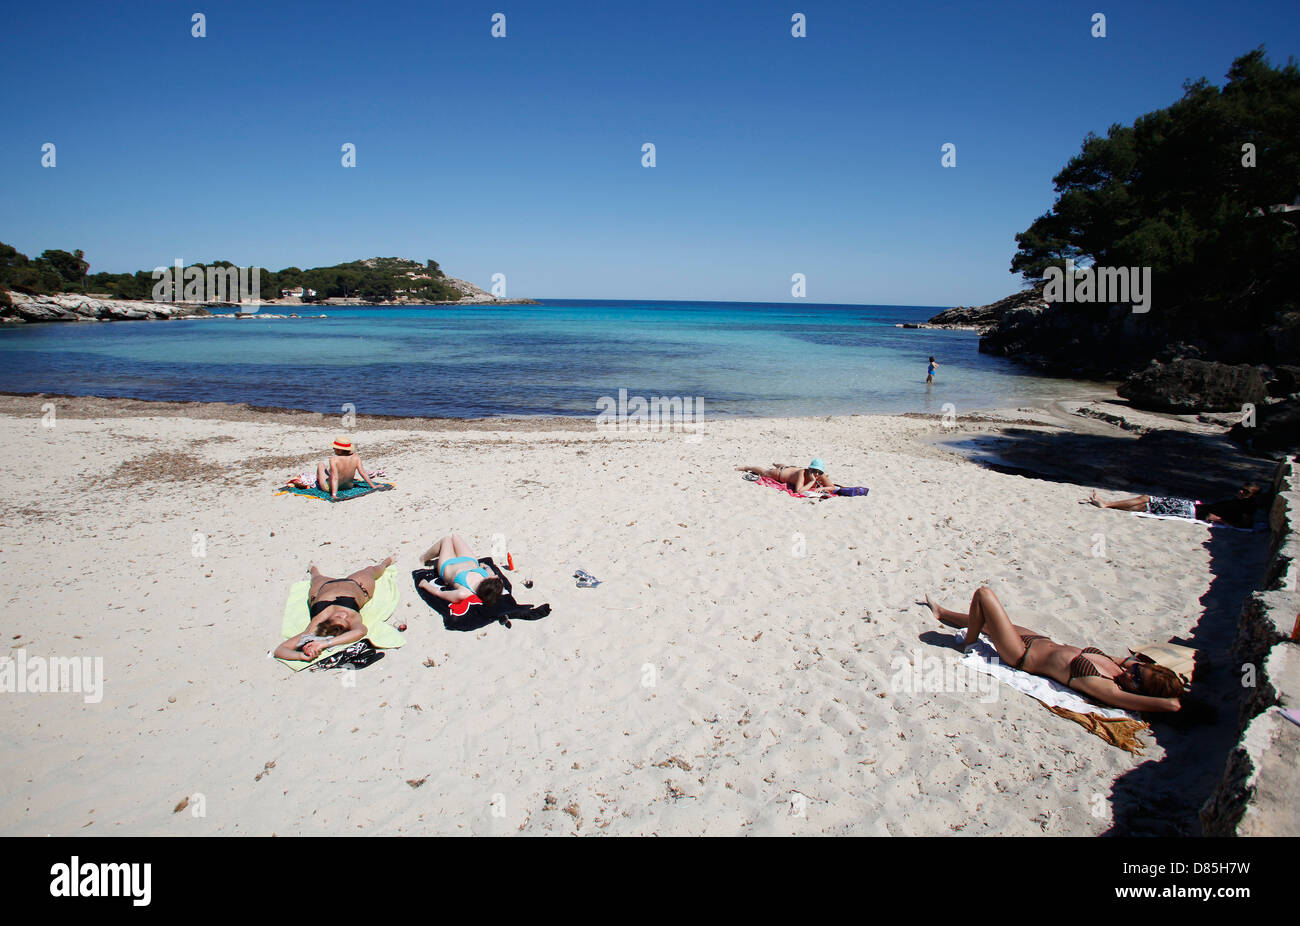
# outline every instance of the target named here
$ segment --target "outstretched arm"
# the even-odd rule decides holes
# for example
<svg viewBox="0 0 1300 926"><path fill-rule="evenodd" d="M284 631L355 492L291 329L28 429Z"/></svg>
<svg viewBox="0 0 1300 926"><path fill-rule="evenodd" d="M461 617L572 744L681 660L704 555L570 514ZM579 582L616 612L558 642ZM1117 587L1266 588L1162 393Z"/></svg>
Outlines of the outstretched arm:
<svg viewBox="0 0 1300 926"><path fill-rule="evenodd" d="M362 461L358 457L357 467L357 471L371 488L376 488L375 484L367 472Z"/></svg>
<svg viewBox="0 0 1300 926"><path fill-rule="evenodd" d="M1086 677L1075 681L1078 690L1104 704L1130 711L1172 713L1181 710L1181 702L1176 698L1161 698L1135 694L1124 690L1112 681L1095 678Z"/></svg>

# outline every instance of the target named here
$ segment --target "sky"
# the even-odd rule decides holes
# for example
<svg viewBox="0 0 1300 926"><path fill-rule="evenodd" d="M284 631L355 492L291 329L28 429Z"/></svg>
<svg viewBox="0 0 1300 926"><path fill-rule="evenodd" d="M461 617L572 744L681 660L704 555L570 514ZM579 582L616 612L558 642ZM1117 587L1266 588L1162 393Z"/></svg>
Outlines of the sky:
<svg viewBox="0 0 1300 926"><path fill-rule="evenodd" d="M94 273L221 259L280 270L382 255L438 260L445 272L488 288L500 272L509 297L793 301L791 276L801 272L811 302L944 306L988 303L1020 288L1009 268L1016 234L1053 206L1052 180L1086 137L1174 102L1188 78L1221 83L1232 59L1262 44L1275 66L1300 53L1300 6L1293 0L1225 4L1198 0L934 2L495 0L484 2L93 2L9 5L0 71L0 240L33 257L46 248L83 249ZM791 36L793 14L806 17L806 38ZM941 166L944 144L956 145L956 167ZM1095 12L1106 15L1106 37L1092 37ZM205 15L205 37L192 36L194 11ZM355 145L356 167L343 167L343 144ZM505 37L491 36L495 13L505 16ZM55 167L41 166L45 144L55 145ZM645 143L655 145L655 166L642 166Z"/></svg>

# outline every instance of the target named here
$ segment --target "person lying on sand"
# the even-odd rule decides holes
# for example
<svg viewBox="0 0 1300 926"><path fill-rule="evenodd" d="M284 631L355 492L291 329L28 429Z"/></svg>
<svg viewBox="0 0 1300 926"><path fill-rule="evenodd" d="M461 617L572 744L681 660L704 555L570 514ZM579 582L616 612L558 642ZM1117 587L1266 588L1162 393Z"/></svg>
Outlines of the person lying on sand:
<svg viewBox="0 0 1300 926"><path fill-rule="evenodd" d="M351 441L341 438L333 441L333 455L329 460L318 463L316 471L315 487L323 491L328 490L332 498L337 498L337 491L351 489L355 484L358 473L370 488L376 488L374 481L365 468ZM311 476L306 474L290 478L287 484L302 488L314 488L307 483Z"/></svg>
<svg viewBox="0 0 1300 926"><path fill-rule="evenodd" d="M796 493L805 494L816 492L828 497L840 487L829 480L825 473L825 463L819 458L814 458L807 467L803 468L775 463L770 467L743 466L737 467L737 471L747 472L783 483Z"/></svg>
<svg viewBox="0 0 1300 926"><path fill-rule="evenodd" d="M438 574L445 585L451 586L451 590L445 591L432 582L424 579L419 585L432 594L453 604L476 595L484 605L489 607L497 602L504 592L504 583L486 567L480 566L477 557L460 535L452 534L441 538L423 554L421 559L426 567L438 562Z"/></svg>
<svg viewBox="0 0 1300 926"><path fill-rule="evenodd" d="M1220 523L1239 528L1253 527L1261 489L1257 484L1247 483L1240 489L1236 498L1210 503L1180 498L1142 495L1109 503L1102 501L1094 490L1088 500L1090 504L1101 508L1120 510Z"/></svg>
<svg viewBox="0 0 1300 926"><path fill-rule="evenodd" d="M310 565L311 583L308 596L310 622L303 632L282 642L273 653L275 657L287 660L311 661L326 649L355 642L365 637L367 632L361 620L360 610L373 596L377 579L393 562L392 556L379 563L355 572L344 578L333 578L322 574L314 563Z"/></svg>
<svg viewBox="0 0 1300 926"><path fill-rule="evenodd" d="M1136 712L1179 712L1186 692L1182 680L1169 668L1157 665L1143 657L1131 656L1118 660L1093 647L1082 648L1056 643L1046 637L1013 623L991 588L979 587L974 594L967 614L942 608L927 595L925 602L937 619L950 626L967 630L963 647L974 643L983 631L991 638L1002 661L1020 670L1052 679L1102 704Z"/></svg>

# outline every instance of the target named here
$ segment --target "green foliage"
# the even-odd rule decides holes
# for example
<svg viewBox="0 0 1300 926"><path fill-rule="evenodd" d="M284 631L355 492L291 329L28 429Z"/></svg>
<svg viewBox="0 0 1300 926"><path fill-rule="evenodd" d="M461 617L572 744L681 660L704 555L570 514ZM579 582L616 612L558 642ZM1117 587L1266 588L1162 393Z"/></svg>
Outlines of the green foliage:
<svg viewBox="0 0 1300 926"><path fill-rule="evenodd" d="M420 262L398 258L376 258L308 270L292 267L276 272L259 267L259 286L262 299L277 299L282 290L303 287L317 292L305 301L317 301L328 298L358 298L372 302L391 301L399 297L412 301L456 301L461 294L445 282L445 277L435 261ZM13 289L32 294L51 294L61 292L85 292L106 293L116 299L152 300L155 283L151 271L88 274L89 268L82 251L45 250L39 258L30 259L11 246L0 243L0 290ZM205 270L210 267L235 267L229 260L187 265Z"/></svg>
<svg viewBox="0 0 1300 926"><path fill-rule="evenodd" d="M1062 266L1068 257L1083 265L1151 266L1156 309L1176 318L1205 318L1230 305L1242 324L1269 324L1296 303L1288 278L1300 264L1300 212L1270 211L1270 207L1296 202L1300 183L1300 73L1293 59L1282 69L1270 66L1261 47L1235 60L1221 89L1203 79L1185 84L1182 98L1167 108L1142 116L1131 126L1112 125L1104 139L1090 133L1079 152L1053 180L1058 197L1052 209L1015 237L1018 247L1010 268L1030 280L1040 278L1048 266ZM1255 145L1256 167L1243 166L1243 144Z"/></svg>

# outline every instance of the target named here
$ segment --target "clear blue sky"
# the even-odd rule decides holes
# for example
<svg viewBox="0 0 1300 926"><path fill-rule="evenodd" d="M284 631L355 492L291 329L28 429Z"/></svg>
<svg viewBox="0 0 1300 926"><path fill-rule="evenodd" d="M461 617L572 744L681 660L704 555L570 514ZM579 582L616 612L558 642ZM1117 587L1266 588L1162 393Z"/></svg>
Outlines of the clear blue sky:
<svg viewBox="0 0 1300 926"><path fill-rule="evenodd" d="M1293 0L1249 2L922 2L490 0L486 2L95 2L9 4L0 67L0 239L33 256L46 248L84 249L94 272L147 269L179 258L308 267L368 256L435 258L448 273L488 286L492 273L506 273L511 296L790 301L790 274L806 273L809 301L935 305L983 303L1018 288L1008 268L1016 234L1052 205L1051 180L1086 135L1171 103L1189 76L1220 82L1233 57L1263 43L1275 65L1300 52L1300 6ZM791 13L806 13L808 38L790 37ZM939 167L944 142L957 144L957 168ZM1107 38L1089 35L1094 11L1107 14ZM491 15L506 13L507 38L490 37ZM207 16L207 38L191 38L190 15ZM344 142L357 145L357 168L339 166ZM44 142L57 144L57 167L39 165ZM642 142L657 146L657 167L641 167Z"/></svg>

